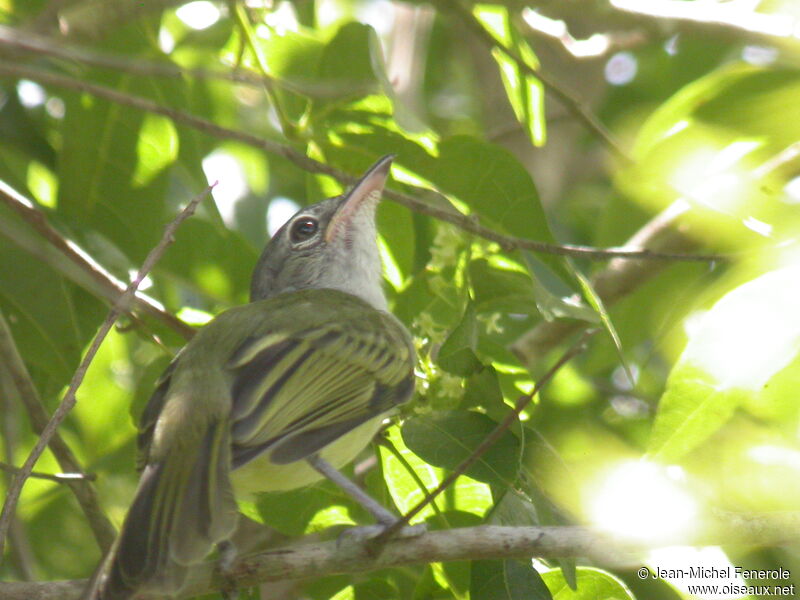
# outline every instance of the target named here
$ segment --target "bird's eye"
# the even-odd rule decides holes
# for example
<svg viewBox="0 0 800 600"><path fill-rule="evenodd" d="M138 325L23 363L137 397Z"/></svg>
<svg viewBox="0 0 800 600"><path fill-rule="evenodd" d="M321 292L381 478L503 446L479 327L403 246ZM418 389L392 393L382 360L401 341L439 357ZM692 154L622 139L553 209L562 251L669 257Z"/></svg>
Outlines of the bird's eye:
<svg viewBox="0 0 800 600"><path fill-rule="evenodd" d="M301 242L309 239L317 233L318 229L318 222L316 219L309 217L303 217L296 220L291 227L291 238L293 242Z"/></svg>

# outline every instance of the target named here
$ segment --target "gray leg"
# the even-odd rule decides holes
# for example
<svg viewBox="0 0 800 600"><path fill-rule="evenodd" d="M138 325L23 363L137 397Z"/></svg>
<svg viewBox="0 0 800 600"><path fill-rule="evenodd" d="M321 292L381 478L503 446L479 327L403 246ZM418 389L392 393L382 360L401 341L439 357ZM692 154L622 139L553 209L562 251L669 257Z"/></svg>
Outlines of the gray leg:
<svg viewBox="0 0 800 600"><path fill-rule="evenodd" d="M312 467L335 484L374 516L380 525L387 526L392 524L399 518L375 500L326 461L317 455L314 455L306 459Z"/></svg>

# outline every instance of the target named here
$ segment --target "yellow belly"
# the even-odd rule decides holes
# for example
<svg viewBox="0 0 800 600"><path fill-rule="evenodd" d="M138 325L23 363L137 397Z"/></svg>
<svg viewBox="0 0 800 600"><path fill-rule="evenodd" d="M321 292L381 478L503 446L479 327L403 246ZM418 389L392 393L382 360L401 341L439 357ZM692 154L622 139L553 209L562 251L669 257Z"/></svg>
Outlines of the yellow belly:
<svg viewBox="0 0 800 600"><path fill-rule="evenodd" d="M305 486L322 479L321 475L304 460L282 465L271 463L268 452L232 472L231 478L237 497L244 498L256 493L289 490ZM367 445L377 432L384 416L379 416L361 425L322 449L320 456L338 469L350 462Z"/></svg>

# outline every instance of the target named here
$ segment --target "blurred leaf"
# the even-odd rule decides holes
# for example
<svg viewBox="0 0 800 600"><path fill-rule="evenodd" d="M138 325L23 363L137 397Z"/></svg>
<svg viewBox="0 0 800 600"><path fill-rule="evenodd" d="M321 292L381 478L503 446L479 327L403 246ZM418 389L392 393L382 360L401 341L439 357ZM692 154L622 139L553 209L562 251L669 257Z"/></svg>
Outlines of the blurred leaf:
<svg viewBox="0 0 800 600"><path fill-rule="evenodd" d="M738 64L720 69L687 86L655 111L642 128L637 139L635 150L637 165L620 175L617 181L620 186L652 208L659 209L674 201L676 192L693 208L684 220L701 229L707 240L738 248L795 237L800 227L800 217L786 200L784 185L796 175L796 163L793 157L793 145L800 136L800 109L793 100L800 91L800 71L786 68L767 68Z"/></svg>
<svg viewBox="0 0 800 600"><path fill-rule="evenodd" d="M404 422L402 428L403 439L411 450L430 464L450 469L454 468L472 453L496 427L497 423L484 415L470 411L454 410L425 416L425 418L415 417ZM520 442L511 434L507 432L492 446L465 473L478 480L504 487L512 485L517 476L520 464Z"/></svg>
<svg viewBox="0 0 800 600"><path fill-rule="evenodd" d="M544 146L546 139L544 105L545 96L542 82L522 69L519 64L500 48L496 46L492 50L492 54L498 65L507 96L517 118L524 127L534 146ZM473 7L473 13L489 32L507 48L513 49L525 62L530 68L539 69L539 63L533 51L514 25L510 16L508 7L494 4L478 4Z"/></svg>
<svg viewBox="0 0 800 600"><path fill-rule="evenodd" d="M577 590L572 590L566 583L560 570L552 570L542 573L542 578L552 594L553 600L637 600L624 584L624 583L609 573L601 570L589 567L578 567L577 572Z"/></svg>
<svg viewBox="0 0 800 600"><path fill-rule="evenodd" d="M662 460L673 461L688 453L726 423L737 408L745 402L757 405L765 388L771 385L775 376L795 360L800 350L800 313L797 309L797 299L800 295L800 268L786 267L760 276L729 292L706 313L695 317L686 348L671 373L656 416L648 450L650 454ZM769 390L769 402L794 403L794 388L788 388L780 391Z"/></svg>

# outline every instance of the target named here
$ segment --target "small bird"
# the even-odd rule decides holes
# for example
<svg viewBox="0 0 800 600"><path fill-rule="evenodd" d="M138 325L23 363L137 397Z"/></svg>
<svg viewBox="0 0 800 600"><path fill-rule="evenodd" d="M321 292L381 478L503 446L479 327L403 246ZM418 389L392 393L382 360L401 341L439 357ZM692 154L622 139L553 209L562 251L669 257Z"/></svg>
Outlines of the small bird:
<svg viewBox="0 0 800 600"><path fill-rule="evenodd" d="M411 397L414 387L414 350L409 332L388 310L382 287L382 268L376 240L375 212L393 159L387 155L370 168L349 193L300 209L269 241L256 266L251 283L251 303L225 311L202 328L167 367L142 414L138 439L140 482L118 538L90 582L84 597L88 600L124 600L140 594L176 595L184 585L189 567L202 561L216 545L226 542L237 526L237 495L302 487L322 478L321 471L346 465L370 442L388 412Z"/></svg>

